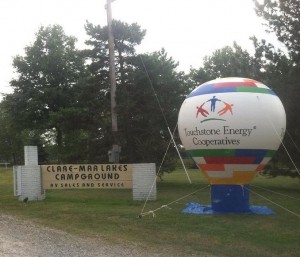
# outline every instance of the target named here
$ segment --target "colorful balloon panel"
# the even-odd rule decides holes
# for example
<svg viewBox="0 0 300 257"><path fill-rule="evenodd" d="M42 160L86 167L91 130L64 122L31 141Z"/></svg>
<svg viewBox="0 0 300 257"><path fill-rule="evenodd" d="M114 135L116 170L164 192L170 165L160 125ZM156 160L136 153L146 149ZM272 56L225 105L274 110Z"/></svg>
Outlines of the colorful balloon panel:
<svg viewBox="0 0 300 257"><path fill-rule="evenodd" d="M210 81L199 86L188 95L181 107L178 119L178 125L179 133L182 143L188 152L208 179L211 184L248 184L258 172L260 172L269 161L276 151L281 143L285 132L286 120L284 108L280 100L271 89L260 82L254 80L242 78L224 78Z"/></svg>

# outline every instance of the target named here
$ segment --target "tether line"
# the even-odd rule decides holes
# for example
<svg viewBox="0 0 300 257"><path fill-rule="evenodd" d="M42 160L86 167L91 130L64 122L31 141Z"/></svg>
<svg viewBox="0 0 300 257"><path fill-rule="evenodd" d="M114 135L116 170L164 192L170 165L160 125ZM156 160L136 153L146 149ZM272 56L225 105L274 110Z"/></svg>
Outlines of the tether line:
<svg viewBox="0 0 300 257"><path fill-rule="evenodd" d="M146 199L142 208L141 212L142 214L150 197L150 195L152 191L157 180L157 178L159 175L161 171L162 166L166 157L168 151L172 141L172 139L170 139L169 143L165 152L163 158L161 162L158 170L151 187L150 191L149 191ZM176 127L175 128L173 133L175 133Z"/></svg>
<svg viewBox="0 0 300 257"><path fill-rule="evenodd" d="M174 146L175 147L179 157L181 161L183 167L185 171L187 177L190 184L192 183L189 175L184 163L179 151L177 146L174 140L174 138L172 134L171 133L170 129L168 127L169 132L171 136L171 138L173 142Z"/></svg>
<svg viewBox="0 0 300 257"><path fill-rule="evenodd" d="M297 167L290 154L277 131L274 125L274 124L268 115L265 114L265 112L263 112L267 118L272 127L275 132L275 133L280 141L280 142L284 148L289 158L296 170L299 175L300 175L300 172ZM257 96L258 101L261 108L263 109L262 105L261 107L259 96Z"/></svg>
<svg viewBox="0 0 300 257"><path fill-rule="evenodd" d="M265 190L266 191L272 192L272 193L283 196L289 198L296 200L300 200L300 198L293 197L288 195L277 192L269 189L264 188L259 186L253 185L250 186L253 187L254 187Z"/></svg>
<svg viewBox="0 0 300 257"><path fill-rule="evenodd" d="M300 152L300 150L296 143L294 141L292 137L288 131L287 129L286 132L289 137L293 143L296 148L298 152L299 154Z"/></svg>
<svg viewBox="0 0 300 257"><path fill-rule="evenodd" d="M190 184L192 183L190 178L183 161L179 151L176 143L173 136L177 127L177 123L173 133L172 135L169 125L162 107L159 99L155 90L147 68L141 54L138 55L140 59L145 73L150 85L152 91L155 97L157 103L159 107L161 114L163 118L168 131L170 135L171 139L168 146L164 156L161 163L159 170L159 173L166 156L167 152L170 146L171 142L173 142L174 146L175 147L182 164L189 182ZM151 193L157 180L157 174L156 176L151 187L151 189L148 194L147 198L143 206L142 211L143 212L148 201ZM131 29L129 26L129 30L131 34L132 37L133 35L133 34Z"/></svg>
<svg viewBox="0 0 300 257"><path fill-rule="evenodd" d="M206 185L206 186L196 190L197 191L193 191L193 192L179 198L167 204L165 204L153 210L152 210L145 212L141 212L139 216L139 218L143 218L141 217L148 215L153 215L151 216L155 217L155 212L156 212L161 209L163 208L167 208L171 209L170 208L169 206L175 203L192 195L193 195L198 192L205 189L206 188L210 186L211 185Z"/></svg>
<svg viewBox="0 0 300 257"><path fill-rule="evenodd" d="M294 212L283 206L271 200L266 197L262 196L261 194L257 193L252 190L248 188L248 190L252 193L253 193L269 202L275 205L288 212L298 217L299 219L300 217L300 215L298 213Z"/></svg>
<svg viewBox="0 0 300 257"><path fill-rule="evenodd" d="M149 191L146 199L141 211L141 213L143 213L147 203L150 197L152 191L159 175L163 164L165 159L170 146L172 142L173 141L175 145L174 139L172 140L174 134L176 130L177 126L176 126L173 132L172 138L170 139L169 143L162 160L156 175L151 187L150 191ZM185 171L191 185L191 181L185 166L180 154L178 150L178 152L179 156L182 162L183 168L184 166ZM170 130L169 132L171 133Z"/></svg>
<svg viewBox="0 0 300 257"><path fill-rule="evenodd" d="M151 88L155 97L157 103L159 107L164 120L167 127L168 129L169 127L168 122L165 115L163 111L163 109L161 105L155 90L151 79L148 71L141 55L140 53L139 56L140 59L145 72Z"/></svg>
<svg viewBox="0 0 300 257"><path fill-rule="evenodd" d="M185 166L179 151L173 135L171 132L169 125L158 97L155 90L151 79L148 71L141 55L139 55L139 57L143 66L145 72L150 84L150 86L152 90L156 100L159 107L164 120L169 133L172 141L173 141L174 147L175 147L182 164L185 171L185 172L190 184L192 183ZM177 128L177 125L176 126Z"/></svg>

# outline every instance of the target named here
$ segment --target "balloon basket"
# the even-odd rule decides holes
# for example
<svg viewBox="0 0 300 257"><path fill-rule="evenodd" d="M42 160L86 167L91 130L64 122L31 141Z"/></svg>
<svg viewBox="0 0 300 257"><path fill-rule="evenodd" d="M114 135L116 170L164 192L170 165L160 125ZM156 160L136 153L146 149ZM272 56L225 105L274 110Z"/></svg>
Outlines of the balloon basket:
<svg viewBox="0 0 300 257"><path fill-rule="evenodd" d="M269 207L265 206L258 206L254 205L250 206L249 201L250 198L249 193L249 185L211 185L211 205L202 205L198 203L188 203L186 207L182 212L188 214L249 214L272 215L276 214Z"/></svg>

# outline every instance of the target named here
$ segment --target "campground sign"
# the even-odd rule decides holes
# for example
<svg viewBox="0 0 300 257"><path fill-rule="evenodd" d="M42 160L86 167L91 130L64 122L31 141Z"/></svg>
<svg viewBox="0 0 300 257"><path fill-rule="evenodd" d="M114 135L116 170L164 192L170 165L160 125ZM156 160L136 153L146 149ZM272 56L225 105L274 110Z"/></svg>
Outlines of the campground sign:
<svg viewBox="0 0 300 257"><path fill-rule="evenodd" d="M69 164L67 165L41 165L41 170L43 185L43 189L72 189L76 188L81 189L87 188L92 189L92 188L113 189L119 189L132 188L132 164Z"/></svg>
<svg viewBox="0 0 300 257"><path fill-rule="evenodd" d="M51 189L103 189L132 189L132 196L133 200L156 200L156 168L155 163L112 164L64 164L58 165L54 164L42 165L38 165L38 155L37 146L24 146L24 159L25 165L17 166L13 166L14 182L14 195L18 197L20 201L34 201L46 199L46 190Z"/></svg>

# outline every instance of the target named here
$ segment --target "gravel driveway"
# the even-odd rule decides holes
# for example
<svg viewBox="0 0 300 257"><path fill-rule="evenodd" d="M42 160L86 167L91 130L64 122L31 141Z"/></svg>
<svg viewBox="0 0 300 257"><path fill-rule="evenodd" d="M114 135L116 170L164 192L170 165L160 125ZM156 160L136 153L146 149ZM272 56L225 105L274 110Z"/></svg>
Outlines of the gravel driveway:
<svg viewBox="0 0 300 257"><path fill-rule="evenodd" d="M122 256L126 257L149 256L153 257L158 256L168 256L168 254L156 253L150 252L140 247L138 249L133 244L129 246L115 245L109 245L106 241L99 239L86 239L75 236L62 231L39 226L27 221L20 220L10 216L0 214L0 256L3 257L71 257L103 257Z"/></svg>

